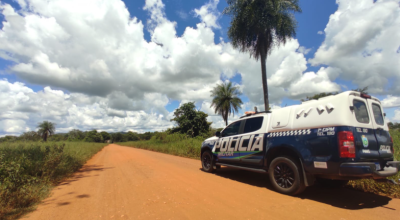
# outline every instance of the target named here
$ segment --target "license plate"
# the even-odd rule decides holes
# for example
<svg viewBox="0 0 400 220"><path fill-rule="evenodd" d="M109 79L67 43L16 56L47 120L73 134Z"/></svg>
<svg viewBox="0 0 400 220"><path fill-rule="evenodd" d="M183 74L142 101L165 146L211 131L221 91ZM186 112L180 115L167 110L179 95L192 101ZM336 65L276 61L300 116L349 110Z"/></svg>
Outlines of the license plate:
<svg viewBox="0 0 400 220"><path fill-rule="evenodd" d="M380 163L375 163L376 168L377 172L379 170L381 170Z"/></svg>

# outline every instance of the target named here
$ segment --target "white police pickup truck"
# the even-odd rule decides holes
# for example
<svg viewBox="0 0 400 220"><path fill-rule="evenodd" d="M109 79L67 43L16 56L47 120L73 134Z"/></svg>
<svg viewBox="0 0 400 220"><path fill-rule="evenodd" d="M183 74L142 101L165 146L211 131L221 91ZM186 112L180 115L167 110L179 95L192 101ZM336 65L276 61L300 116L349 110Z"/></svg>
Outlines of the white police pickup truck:
<svg viewBox="0 0 400 220"><path fill-rule="evenodd" d="M335 185L343 184L352 179L370 178L380 181L386 181L386 177L394 175L400 170L400 163L393 159L393 145L379 100L368 95L353 91L349 91L332 96L304 102L300 105L291 106L272 111L248 114L229 125L214 137L209 138L202 143L201 154L202 167L205 172L212 172L221 166L226 166L255 171L268 173L271 184L276 191L293 196L303 191L305 187L313 185L315 180L327 184Z"/></svg>

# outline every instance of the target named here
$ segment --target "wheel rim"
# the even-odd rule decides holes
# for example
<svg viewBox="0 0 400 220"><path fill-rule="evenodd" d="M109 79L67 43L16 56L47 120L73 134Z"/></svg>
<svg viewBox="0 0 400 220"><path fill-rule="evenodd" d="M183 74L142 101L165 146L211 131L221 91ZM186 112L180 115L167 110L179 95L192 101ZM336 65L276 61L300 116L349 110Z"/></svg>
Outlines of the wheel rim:
<svg viewBox="0 0 400 220"><path fill-rule="evenodd" d="M275 181L280 187L285 188L291 188L294 184L295 180L295 176L293 170L285 163L280 163L274 167L274 177Z"/></svg>
<svg viewBox="0 0 400 220"><path fill-rule="evenodd" d="M207 170L211 168L211 157L210 155L206 153L206 154L203 155L203 167Z"/></svg>

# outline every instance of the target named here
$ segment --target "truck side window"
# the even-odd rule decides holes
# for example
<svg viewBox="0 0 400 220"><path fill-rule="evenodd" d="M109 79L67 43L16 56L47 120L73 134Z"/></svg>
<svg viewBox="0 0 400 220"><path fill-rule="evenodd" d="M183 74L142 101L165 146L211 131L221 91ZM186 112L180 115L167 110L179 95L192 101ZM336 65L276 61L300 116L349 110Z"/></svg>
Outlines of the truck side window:
<svg viewBox="0 0 400 220"><path fill-rule="evenodd" d="M230 125L226 128L223 131L221 135L223 137L230 136L234 135L239 134L240 125L242 121L237 121L239 122L236 122Z"/></svg>
<svg viewBox="0 0 400 220"><path fill-rule="evenodd" d="M358 100L354 99L353 102L354 109L356 118L358 122L363 123L369 123L369 116L367 110L367 108L365 102Z"/></svg>
<svg viewBox="0 0 400 220"><path fill-rule="evenodd" d="M381 110L380 106L376 104L372 104L372 107L375 120L378 125L384 125L384 121Z"/></svg>
<svg viewBox="0 0 400 220"><path fill-rule="evenodd" d="M261 128L263 121L264 117L254 117L256 118L251 118L246 120L244 129L244 133L247 133L259 130Z"/></svg>

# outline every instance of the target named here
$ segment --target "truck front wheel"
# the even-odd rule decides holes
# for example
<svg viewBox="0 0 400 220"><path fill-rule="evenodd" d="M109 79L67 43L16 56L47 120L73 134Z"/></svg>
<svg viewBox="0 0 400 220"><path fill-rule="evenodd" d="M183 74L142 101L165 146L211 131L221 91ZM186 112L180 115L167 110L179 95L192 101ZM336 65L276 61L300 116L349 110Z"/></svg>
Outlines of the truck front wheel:
<svg viewBox="0 0 400 220"><path fill-rule="evenodd" d="M273 159L269 167L268 173L270 181L274 189L278 192L284 194L291 195L295 195L300 193L304 191L305 187L304 180L302 175L301 168L296 161L289 157L278 157Z"/></svg>
<svg viewBox="0 0 400 220"><path fill-rule="evenodd" d="M202 164L202 168L205 172L209 172L210 173L214 171L213 162L213 157L212 153L208 150L206 151L204 151L201 158Z"/></svg>

